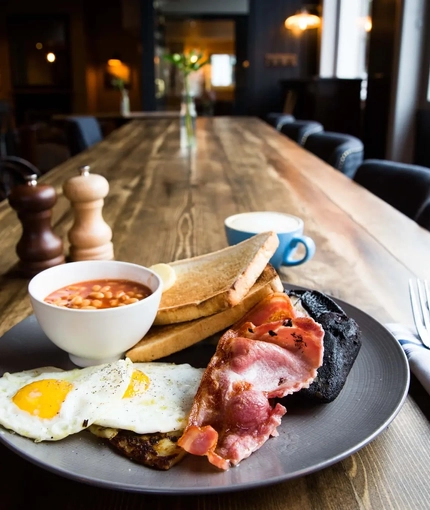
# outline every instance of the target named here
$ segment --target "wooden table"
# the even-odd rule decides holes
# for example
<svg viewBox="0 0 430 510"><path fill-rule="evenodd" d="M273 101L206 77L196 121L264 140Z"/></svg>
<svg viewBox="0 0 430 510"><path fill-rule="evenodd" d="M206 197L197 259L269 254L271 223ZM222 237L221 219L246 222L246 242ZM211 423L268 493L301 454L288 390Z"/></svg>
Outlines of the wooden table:
<svg viewBox="0 0 430 510"><path fill-rule="evenodd" d="M289 269L282 273L284 281L322 290L361 308L380 321L412 322L407 291L408 277L430 278L430 234L402 215L256 118L219 118L198 120L198 149L191 155L180 150L177 120L133 120L113 133L102 143L68 161L44 176L43 181L53 184L59 193L53 220L56 232L64 238L67 250L66 232L73 222L69 204L61 192L62 182L77 172L79 166L89 163L93 172L103 174L110 181L111 191L105 202L104 217L113 228L116 259L148 265L162 261L166 262L215 250L227 246L222 223L229 214L249 210L279 210L301 216L305 221L305 233L313 237L317 246L315 257L305 265ZM413 378L410 393L402 409L391 425L372 442L350 457L317 473L276 485L237 493L191 496L166 497L119 492L67 480L35 466L0 446L0 509L24 508L27 502L42 508L93 509L168 509L175 508L295 510L318 509L429 509L430 492L427 473L430 458L429 397ZM16 277L14 247L20 236L20 224L7 202L0 205L0 297L1 335L31 313L26 281Z"/></svg>

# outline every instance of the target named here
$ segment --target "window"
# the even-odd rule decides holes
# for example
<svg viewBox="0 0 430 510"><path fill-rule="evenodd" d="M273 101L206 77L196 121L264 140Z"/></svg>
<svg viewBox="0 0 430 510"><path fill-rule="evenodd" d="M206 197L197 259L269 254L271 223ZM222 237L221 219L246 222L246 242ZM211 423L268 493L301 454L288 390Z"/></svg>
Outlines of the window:
<svg viewBox="0 0 430 510"><path fill-rule="evenodd" d="M234 68L236 61L235 55L223 54L212 54L210 59L211 67L211 85L214 87L228 87L234 85Z"/></svg>
<svg viewBox="0 0 430 510"><path fill-rule="evenodd" d="M324 24L321 41L320 72L320 77L336 77L346 79L367 78L367 51L369 35L371 28L371 0L334 0L329 2L324 2L323 14Z"/></svg>

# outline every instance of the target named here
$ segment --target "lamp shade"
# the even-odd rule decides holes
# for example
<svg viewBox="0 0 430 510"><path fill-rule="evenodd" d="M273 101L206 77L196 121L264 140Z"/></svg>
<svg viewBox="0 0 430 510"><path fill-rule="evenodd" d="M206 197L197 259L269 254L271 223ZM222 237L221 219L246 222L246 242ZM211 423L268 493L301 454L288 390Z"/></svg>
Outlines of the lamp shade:
<svg viewBox="0 0 430 510"><path fill-rule="evenodd" d="M304 30L312 28L318 28L321 24L321 20L319 16L311 14L305 9L304 9L289 17L285 21L285 28L292 30Z"/></svg>
<svg viewBox="0 0 430 510"><path fill-rule="evenodd" d="M123 63L121 58L119 54L116 53L111 55L110 56L107 61L107 64L110 66L114 67L121 66Z"/></svg>
<svg viewBox="0 0 430 510"><path fill-rule="evenodd" d="M123 62L119 59L115 58L109 58L107 62L109 66L116 67L121 65L122 63Z"/></svg>

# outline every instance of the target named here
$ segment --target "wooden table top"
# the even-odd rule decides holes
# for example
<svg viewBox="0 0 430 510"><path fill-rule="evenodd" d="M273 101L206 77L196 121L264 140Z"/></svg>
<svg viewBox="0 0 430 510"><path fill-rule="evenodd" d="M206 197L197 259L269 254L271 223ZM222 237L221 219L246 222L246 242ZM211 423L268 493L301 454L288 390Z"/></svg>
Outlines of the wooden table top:
<svg viewBox="0 0 430 510"><path fill-rule="evenodd" d="M178 121L165 119L132 121L114 132L103 142L69 160L44 176L41 180L55 186L59 196L53 215L53 225L68 249L66 237L73 220L69 204L60 190L64 180L76 174L81 165L90 164L92 172L104 175L110 181L110 192L104 204L104 218L113 230L115 259L149 265L206 253L227 246L222 223L226 216L248 210L274 210L292 213L305 219L305 233L315 239L317 249L314 259L301 266L282 270L283 281L321 290L357 306L381 322L394 321L412 324L407 290L408 278L415 276L430 279L430 234L410 220L258 119L220 117L211 119L198 119L198 148L192 155L179 149ZM168 509L175 508L295 510L318 509L426 509L430 498L427 470L430 457L429 397L413 378L411 388L404 405L390 426L369 444L343 461L313 474L267 487L223 494L184 496L163 496L128 493L82 484L53 474L28 462L0 445L1 509L24 508L27 502L46 508L89 509ZM0 336L31 313L26 280L18 277L14 270L17 259L14 250L22 228L7 201L0 204Z"/></svg>

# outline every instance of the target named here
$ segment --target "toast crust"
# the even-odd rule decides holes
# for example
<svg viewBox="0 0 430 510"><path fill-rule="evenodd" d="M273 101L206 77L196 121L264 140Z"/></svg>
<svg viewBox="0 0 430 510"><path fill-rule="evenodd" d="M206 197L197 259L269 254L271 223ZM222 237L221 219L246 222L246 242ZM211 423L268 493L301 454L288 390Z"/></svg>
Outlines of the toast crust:
<svg viewBox="0 0 430 510"><path fill-rule="evenodd" d="M276 232L264 232L238 244L208 254L169 263L175 270L177 278L175 285L163 294L154 324L163 325L184 322L215 314L240 303L259 277L279 245L279 240Z"/></svg>
<svg viewBox="0 0 430 510"><path fill-rule="evenodd" d="M227 328L236 322L248 311L264 298L275 292L283 292L283 285L275 269L269 263L241 303L213 315L181 323L161 326L153 326L144 338L125 354L134 362L152 361L182 350L202 340Z"/></svg>

